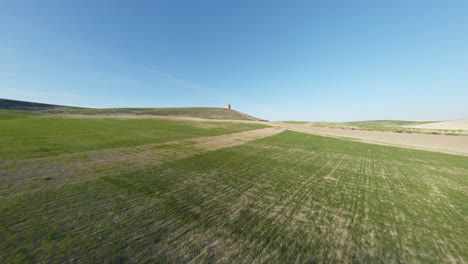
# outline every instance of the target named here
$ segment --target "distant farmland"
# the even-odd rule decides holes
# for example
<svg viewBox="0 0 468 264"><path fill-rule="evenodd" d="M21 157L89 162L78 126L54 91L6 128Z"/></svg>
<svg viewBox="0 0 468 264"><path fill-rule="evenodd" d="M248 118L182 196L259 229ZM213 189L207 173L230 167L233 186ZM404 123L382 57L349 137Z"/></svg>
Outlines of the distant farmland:
<svg viewBox="0 0 468 264"><path fill-rule="evenodd" d="M313 127L322 127L340 129L360 130L389 132L406 133L438 134L441 135L468 135L468 120L444 121L418 121L396 120L373 120L369 121L347 122L318 122L296 121L284 121L282 123L308 126Z"/></svg>
<svg viewBox="0 0 468 264"><path fill-rule="evenodd" d="M53 117L21 111L2 111L0 115L0 198L0 263L53 263L73 262L92 263L187 263L466 263L468 248L466 230L468 215L468 157L361 143L293 132L256 123L202 122L163 120L90 119Z"/></svg>

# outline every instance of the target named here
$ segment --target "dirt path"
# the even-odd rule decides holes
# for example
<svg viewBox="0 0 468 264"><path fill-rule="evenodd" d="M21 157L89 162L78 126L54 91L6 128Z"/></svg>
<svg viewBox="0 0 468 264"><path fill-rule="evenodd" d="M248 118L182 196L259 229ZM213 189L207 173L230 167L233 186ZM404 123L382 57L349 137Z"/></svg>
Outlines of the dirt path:
<svg viewBox="0 0 468 264"><path fill-rule="evenodd" d="M0 162L0 186L4 187L0 191L0 198L26 191L51 186L86 180L115 173L120 173L136 169L142 169L156 165L160 163L184 158L194 155L219 149L241 145L257 139L274 135L285 130L281 128L270 127L261 129L225 135L181 140L155 144L149 144L131 147L118 148L59 155L48 157L17 160Z"/></svg>
<svg viewBox="0 0 468 264"><path fill-rule="evenodd" d="M299 132L320 135L349 138L362 142L368 143L394 146L406 148L418 149L452 154L468 156L468 136L435 135L428 134L387 132L377 131L338 129L319 127L313 127L301 125L275 122L269 122L268 124L288 129Z"/></svg>
<svg viewBox="0 0 468 264"><path fill-rule="evenodd" d="M256 123L263 124L304 133L345 138L351 138L358 141L367 143L393 146L405 148L418 149L452 154L468 156L468 136L435 135L418 133L411 134L407 133L357 130L339 129L319 127L313 127L295 124L290 124L278 122L249 121L241 120L206 119L182 117L168 116L139 115L54 115L56 116L62 116L70 118L103 118L126 119L155 119L178 120L182 120L200 122L237 122Z"/></svg>

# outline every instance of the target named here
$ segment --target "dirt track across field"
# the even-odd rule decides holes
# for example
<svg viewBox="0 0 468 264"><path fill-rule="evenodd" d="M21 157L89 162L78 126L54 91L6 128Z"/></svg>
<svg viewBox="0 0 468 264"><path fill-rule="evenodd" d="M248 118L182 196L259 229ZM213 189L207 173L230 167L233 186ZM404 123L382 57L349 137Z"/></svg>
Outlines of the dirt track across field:
<svg viewBox="0 0 468 264"><path fill-rule="evenodd" d="M275 122L269 122L270 125L274 126L278 126L299 132L336 137L349 138L362 142L376 144L395 146L399 147L417 149L440 152L459 155L468 156L468 136L437 135L416 133L399 133L393 132L371 131L361 130L339 129L319 127L313 127L301 125Z"/></svg>
<svg viewBox="0 0 468 264"><path fill-rule="evenodd" d="M169 116L139 115L54 115L70 118L101 118L124 119L160 119L205 122L237 122L256 123L263 124L304 133L352 139L358 141L367 143L393 146L405 148L417 149L459 155L468 156L468 136L437 135L417 133L403 133L376 131L357 130L316 127L278 122L247 121L241 120L232 120L210 119Z"/></svg>

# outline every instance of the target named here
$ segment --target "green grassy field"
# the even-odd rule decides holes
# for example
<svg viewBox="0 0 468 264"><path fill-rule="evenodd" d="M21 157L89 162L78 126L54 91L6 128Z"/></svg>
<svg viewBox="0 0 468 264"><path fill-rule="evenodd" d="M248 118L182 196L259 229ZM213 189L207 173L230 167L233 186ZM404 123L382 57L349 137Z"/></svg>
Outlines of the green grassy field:
<svg viewBox="0 0 468 264"><path fill-rule="evenodd" d="M150 144L178 139L225 134L263 127L250 124L199 123L152 120L140 123L135 120L89 120L40 117L0 121L3 145L14 151L14 146L20 146L15 156L3 151L4 169L0 175L12 184L1 184L0 218L0 263L74 262L91 263L183 263L188 262L253 263L465 263L468 259L468 240L466 234L468 203L468 157L366 144L287 131L277 135L253 141L240 146L201 152L190 143L161 145ZM128 166L117 160L115 166L99 167L99 161L87 163L97 167L89 170L93 177L83 174L82 168L73 166L55 172L54 178L41 175L44 160L49 165L69 155L80 155L81 151L120 147L122 142L131 147L120 150L145 157L148 149L162 153L185 154L177 159L170 155L154 163L147 163L143 166ZM56 152L34 151L36 146L46 146L64 137ZM32 175L22 174L18 164L31 160L40 162L31 168ZM76 179L54 184L62 174ZM32 185L15 185L13 181L22 181L28 176ZM94 132L103 136L94 139ZM21 146L19 139L28 141ZM15 141L4 140L16 136ZM11 131L7 138L4 131Z"/></svg>
<svg viewBox="0 0 468 264"><path fill-rule="evenodd" d="M21 119L25 118L42 116L45 114L28 111L7 110L0 110L0 121L6 120L17 119Z"/></svg>
<svg viewBox="0 0 468 264"><path fill-rule="evenodd" d="M107 119L68 118L49 116L43 116L35 119L30 116L41 115L36 113L21 111L0 110L0 142L2 146L0 150L0 160L11 160L25 158L41 157L60 154L103 149L141 145L149 143L155 143L205 136L212 136L243 131L266 126L257 124L222 122L224 123L209 123L185 121L153 120Z"/></svg>

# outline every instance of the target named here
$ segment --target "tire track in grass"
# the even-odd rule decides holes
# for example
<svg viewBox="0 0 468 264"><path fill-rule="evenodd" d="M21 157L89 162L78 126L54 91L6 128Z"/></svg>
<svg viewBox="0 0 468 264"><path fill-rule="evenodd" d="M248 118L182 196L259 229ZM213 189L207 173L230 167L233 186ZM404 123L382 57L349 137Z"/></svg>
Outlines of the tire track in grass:
<svg viewBox="0 0 468 264"><path fill-rule="evenodd" d="M348 221L346 216L348 209L343 206L348 206L353 203L352 199L346 203L342 203L343 199L348 199L348 197L353 190L346 180L348 179L342 179L340 185L336 185L333 191L328 190L328 193L323 193L319 196L326 197L321 203L322 208L320 210L316 222L320 229L320 233L325 235L325 238L320 236L318 241L322 241L323 245L318 254L324 259L333 259L337 261L347 261L345 254L347 247L351 247L352 243L344 243L347 239L349 235L347 228ZM326 190L328 185L321 185L323 186L322 190ZM350 160L348 167L353 166L352 160Z"/></svg>
<svg viewBox="0 0 468 264"><path fill-rule="evenodd" d="M451 180L455 177L464 178L465 174L462 173L457 175L455 170L450 173L439 173L446 171L443 166L436 175L430 172L434 171L432 165L418 169L412 168L405 168L408 172L404 174L411 185L418 187L422 191L413 197L418 206L413 209L414 213L423 218L419 225L410 228L418 231L414 233L432 237L434 242L437 243L440 250L440 254L450 255L451 252L456 252L450 247L455 246L462 246L458 243L455 243L457 237L463 237L463 234L457 234L455 230L446 228L448 226L444 224L446 215L453 221L459 221L464 222L466 227L467 222L461 211L455 209L458 207L451 203L448 196L450 192L459 191L458 188L452 188ZM452 242L444 241L439 237L432 235L428 235L431 233L430 226L439 221L439 228L444 229L445 236L452 236ZM412 252L419 252L414 248L418 245L412 244L405 244L405 248ZM439 217L429 217L432 215L436 215ZM463 185L460 190L463 194ZM441 214L434 214L439 211ZM421 196L422 192L426 195Z"/></svg>
<svg viewBox="0 0 468 264"><path fill-rule="evenodd" d="M261 182L260 178L270 177L272 173L266 170L265 173L261 173L256 175L250 180L246 183L241 185L237 185L233 184L230 188L226 189L221 192L229 200L234 200L236 195L238 195L238 192L245 193L245 191L242 191L246 185L255 186L255 182ZM220 219L216 214L220 213L214 210L210 209L205 217L212 216L218 222L223 222L224 219ZM225 207L234 207L238 208L239 207L234 201L233 205L229 206L229 203L225 204ZM227 173L232 173L236 169L231 167L230 171L224 171ZM180 244L176 247L182 250L183 246L184 248L183 244ZM251 191L253 187L247 188L247 193ZM179 194L183 191L181 190L176 191L173 192ZM183 229L176 232L178 233L184 233ZM259 254L252 251L249 255L253 254L254 255ZM252 209L261 209L254 207L247 207ZM249 205L242 204L241 206L246 207ZM221 200L222 203L225 203L225 200ZM223 166L222 170L223 172L225 168ZM251 168L252 165L246 167ZM216 196L216 193L212 194ZM251 249L256 248L255 246ZM246 163L242 165L247 165ZM260 225L263 223L259 223ZM216 189L218 188L213 188ZM181 240L184 241L186 240Z"/></svg>
<svg viewBox="0 0 468 264"><path fill-rule="evenodd" d="M353 256L360 261L366 261L367 256L360 254L358 255L353 252L357 250L362 253L364 250L358 246L361 244L367 245L366 254L371 258L376 256L375 248L376 244L372 229L367 226L369 223L369 217L368 215L371 198L370 193L374 190L372 178L373 173L372 169L374 160L369 156L370 152L368 149L365 156L360 159L359 165L359 169L357 172L359 176L359 181L354 186L359 192L355 197L351 207L349 208L350 212L351 224L350 230L358 229L359 230L351 233L351 237L361 234L369 233L367 238L361 238L361 240L348 249L346 253L347 256Z"/></svg>
<svg viewBox="0 0 468 264"><path fill-rule="evenodd" d="M420 167L414 168L403 165L399 160L383 159L379 161L375 161L374 170L374 175L382 174L382 177L374 177L373 179L378 180L378 188L381 192L374 192L378 195L371 202L373 209L380 205L379 210L380 215L376 215L374 210L371 215L365 215L371 220L370 225L372 226L377 225L371 229L379 230L390 239L380 239L380 245L374 245L379 255L385 255L389 258L397 257L402 260L418 259L422 261L437 258L442 258L446 256L442 255L427 255L416 253L425 251L421 246L428 242L425 241L413 242L418 241L417 237L431 237L430 232L425 226L429 227L435 221L440 221L436 218L427 218L423 215L437 215L441 216L455 213L448 206L434 207L438 200L428 200L426 196L422 196L418 191L427 189L431 184L431 178L424 175L432 175ZM441 244L440 247L445 254L452 251L446 246L451 243ZM422 219L426 220L420 221L418 225L408 225L408 223L414 223L409 219ZM444 226L442 218L441 219L440 227ZM452 232L448 231L447 235L451 236ZM445 186L439 182L438 186ZM381 219L377 223L375 219ZM453 241L457 241L455 236ZM438 214L443 211L446 213Z"/></svg>
<svg viewBox="0 0 468 264"><path fill-rule="evenodd" d="M305 184L301 184L303 181L301 176L294 179L289 178L289 183L283 187L294 190L294 186L301 186L286 196L279 199L271 201L270 204L263 205L263 211L268 211L271 209L272 213L269 214L267 219L272 219L273 223L276 223L281 226L292 229L291 232L295 233L296 221L296 213L301 206L301 201L304 201L301 191ZM290 163L286 170L281 171L285 176L296 169L304 165L308 160L307 158L294 156L294 162ZM270 256L266 255L261 255L260 251L254 259L253 262L258 263L265 263ZM270 242L263 246L265 248L269 248L270 250L274 250L274 239L271 239ZM298 240L303 244L302 238L298 235ZM328 166L326 163L320 170ZM309 177L311 180L313 177Z"/></svg>
<svg viewBox="0 0 468 264"><path fill-rule="evenodd" d="M306 178L307 182L306 183L302 177L293 178L289 178L285 175L296 173L295 168L303 167L311 161L310 158L302 156L292 156L287 163L287 167L282 169L281 172L288 180L287 184L282 187L294 190L291 195L289 191L286 196L284 195L275 200L269 202L280 210L276 210L269 205L261 204L258 202L254 203L258 206L255 208L261 212L273 211L274 213L270 213L269 219L273 218L279 225L287 227L297 225L296 213L301 210L305 205L301 202L310 196L311 192L307 192L303 190L310 188L311 190L315 184L323 178L326 173L316 173L328 169L334 171L341 164L335 164L332 166L330 157L327 157L326 163L317 170L313 172L313 174ZM273 239L267 244L262 246L263 250L269 247L271 251L275 248L270 248L270 244L275 241ZM263 256L258 253L256 261L261 262L258 258L268 259L271 256ZM270 181L270 186L266 186L263 190L268 190L272 185L277 184L273 181ZM307 242L304 241L298 241L299 244ZM269 195L264 193L261 197L267 196ZM276 177L273 179L277 179L281 177ZM296 232L293 228L292 232ZM296 188L293 186L300 186ZM259 200L257 196L257 201Z"/></svg>
<svg viewBox="0 0 468 264"><path fill-rule="evenodd" d="M222 207L229 207L229 202L235 202L236 196L242 196L245 192L249 192L261 178L270 173L267 172L256 175L239 186L233 183L229 186L224 186L221 191L213 186L205 186L213 191L208 195L214 198L206 201L207 204L215 202L226 204ZM217 227L202 231L208 237L216 237L215 233L224 233L221 237L222 239L218 236L216 241L220 247L233 249L222 259L241 259L240 254L246 252L240 252L240 248L236 248L230 245L235 245L235 241L230 238L229 231L223 231L223 226L217 226ZM199 243L194 241L190 238L194 235L190 232L191 226L182 226L174 233L182 235L175 240L178 241L176 248L171 249L176 252L186 252L189 246L185 243ZM222 214L214 208L205 208L203 217L206 219L211 219L210 222L217 223L224 223L222 222L228 219L224 219ZM202 258L202 254L207 254L206 251L201 251L197 250L199 253L194 256L187 256L179 261L187 262L195 259ZM173 191L171 195L180 195L180 193L185 191L182 189L178 189ZM237 172L233 166L227 166L231 168L225 173L230 173ZM245 241L242 243L247 246L251 242ZM225 167L221 167L220 170L224 171ZM200 183L203 185L209 181L207 181ZM197 177L203 177L205 175L194 176ZM197 188L201 184L196 184ZM250 168L253 164L246 167ZM248 172L248 170L239 173ZM221 197L218 192L222 193ZM210 177L211 174L205 176ZM225 199L217 199L223 197ZM245 159L245 156L240 158ZM253 245L252 248L256 248Z"/></svg>
<svg viewBox="0 0 468 264"><path fill-rule="evenodd" d="M271 203L280 208L272 214L270 212L270 217L272 217L281 225L287 228L291 225L298 227L300 227L303 221L307 222L307 220L313 218L309 215L299 216L299 221L297 218L297 212L301 211L310 212L308 208L308 204L302 201L313 199L313 191L305 191L308 189L315 190L317 186L324 182L324 178L328 175L333 174L337 168L344 164L339 162L332 164L333 157L328 156L323 159L326 162L318 162L325 165L323 165L311 173L313 174L306 178L300 177L289 179L289 184L283 187L293 190L292 194L281 197ZM290 174L295 174L298 172L293 170L293 164L297 167L303 167L312 160L305 157L300 158L292 157L293 162L289 163L288 162ZM304 237L304 233L298 233L294 229L290 231L297 233L298 238L302 237L302 239L295 240L299 247L301 243L304 244L310 244L314 242L306 239L311 237ZM332 172L322 172L326 170L330 170ZM269 211L268 207L262 211ZM283 174L288 175L283 170ZM271 243L267 245L270 246Z"/></svg>

